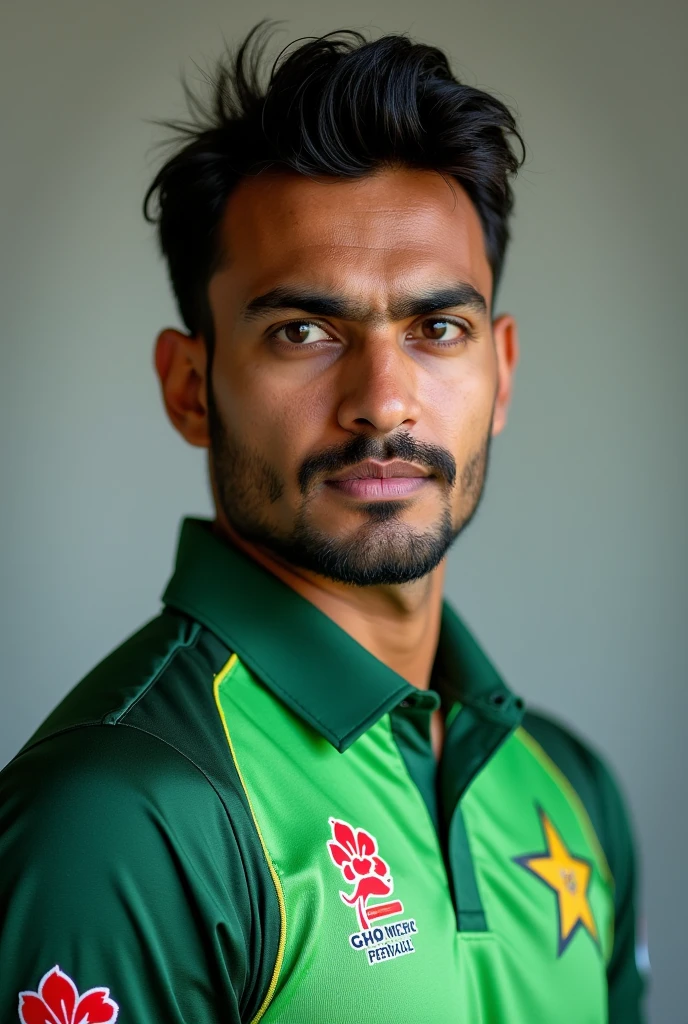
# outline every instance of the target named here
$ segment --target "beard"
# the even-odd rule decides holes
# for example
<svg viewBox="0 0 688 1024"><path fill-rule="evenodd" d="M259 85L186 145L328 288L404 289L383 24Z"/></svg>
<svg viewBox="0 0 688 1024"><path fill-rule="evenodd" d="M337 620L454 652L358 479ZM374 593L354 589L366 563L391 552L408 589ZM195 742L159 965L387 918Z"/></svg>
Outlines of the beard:
<svg viewBox="0 0 688 1024"><path fill-rule="evenodd" d="M305 460L297 477L302 498L290 530L282 531L269 521L269 510L284 494L284 483L276 469L257 451L229 436L208 386L208 410L211 467L218 503L227 520L242 538L268 549L286 562L335 581L356 586L369 586L407 583L421 578L436 568L452 544L476 514L487 477L491 437L489 429L480 447L468 460L459 474L451 454L441 447L421 442L405 431L381 439L361 434ZM357 509L364 522L344 539L334 535L313 523L312 503L317 491L311 483L318 474L339 472L366 459L386 460L395 458L415 462L430 469L442 491L442 506L434 526L422 532L402 521L407 502L402 499L359 503ZM451 511L451 496L455 487L460 488L462 514L455 523Z"/></svg>

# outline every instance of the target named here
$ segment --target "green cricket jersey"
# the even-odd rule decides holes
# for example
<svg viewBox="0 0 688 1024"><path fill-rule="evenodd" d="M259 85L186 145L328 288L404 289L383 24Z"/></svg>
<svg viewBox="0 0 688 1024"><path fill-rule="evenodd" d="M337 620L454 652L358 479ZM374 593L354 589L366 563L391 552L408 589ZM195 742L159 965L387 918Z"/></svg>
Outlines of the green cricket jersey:
<svg viewBox="0 0 688 1024"><path fill-rule="evenodd" d="M289 587L213 533L209 521L187 518L182 525L176 568L163 596L164 610L110 654L74 688L0 776L0 1021L30 1024L316 1024L637 1024L643 985L634 964L634 852L617 788L599 759L561 726L525 711L452 609L446 603L430 691L412 687ZM446 739L439 764L430 746L430 713L442 705L446 713Z"/></svg>

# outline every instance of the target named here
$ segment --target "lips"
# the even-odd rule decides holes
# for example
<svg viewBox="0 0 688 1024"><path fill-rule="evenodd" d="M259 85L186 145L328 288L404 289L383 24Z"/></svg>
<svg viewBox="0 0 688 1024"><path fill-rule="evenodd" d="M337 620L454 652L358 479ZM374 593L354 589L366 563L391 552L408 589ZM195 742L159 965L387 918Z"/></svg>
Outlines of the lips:
<svg viewBox="0 0 688 1024"><path fill-rule="evenodd" d="M360 479L379 479L383 480L395 478L421 478L429 476L428 470L415 464L399 460L382 463L372 460L368 460L348 469L337 476L327 481L329 483Z"/></svg>
<svg viewBox="0 0 688 1024"><path fill-rule="evenodd" d="M426 469L411 463L399 460L383 463L368 460L350 468L338 476L326 481L328 486L354 498L367 500L405 498L430 485L430 475Z"/></svg>

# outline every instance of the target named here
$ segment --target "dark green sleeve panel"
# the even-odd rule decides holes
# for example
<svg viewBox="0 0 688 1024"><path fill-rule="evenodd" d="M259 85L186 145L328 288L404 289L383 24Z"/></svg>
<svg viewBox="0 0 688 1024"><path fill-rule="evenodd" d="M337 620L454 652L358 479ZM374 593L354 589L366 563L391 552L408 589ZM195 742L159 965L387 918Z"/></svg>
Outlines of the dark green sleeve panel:
<svg viewBox="0 0 688 1024"><path fill-rule="evenodd" d="M608 968L609 1000L609 1024L641 1024L645 1020L643 1005L644 984L636 965L636 853L628 814L618 787L603 760L565 727L544 716L528 712L523 721L524 728L538 742L567 778L582 800L606 855L615 882L615 927L613 951Z"/></svg>
<svg viewBox="0 0 688 1024"><path fill-rule="evenodd" d="M119 1006L122 1024L236 1024L250 1019L264 994L266 970L259 970L261 945L260 895L249 874L224 803L203 773L173 747L137 728L126 726L87 726L60 733L22 752L0 775L0 1021L16 1020L19 991L36 989L42 976L56 964L74 980L79 991L106 986Z"/></svg>

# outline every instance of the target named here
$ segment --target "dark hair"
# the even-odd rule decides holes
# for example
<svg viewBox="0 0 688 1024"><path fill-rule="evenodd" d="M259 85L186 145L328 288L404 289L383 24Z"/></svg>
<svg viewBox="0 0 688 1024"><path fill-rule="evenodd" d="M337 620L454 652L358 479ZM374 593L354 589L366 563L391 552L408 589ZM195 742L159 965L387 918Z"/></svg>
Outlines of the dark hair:
<svg viewBox="0 0 688 1024"><path fill-rule="evenodd" d="M262 21L251 30L234 55L226 54L218 60L214 73L205 75L213 93L207 106L182 82L192 121L154 121L176 133L183 145L159 170L146 193L143 206L144 218L158 226L158 236L182 319L191 334L202 333L212 353L214 332L207 294L207 284L222 260L219 229L226 202L241 178L269 169L283 169L314 177L358 178L387 165L436 170L461 184L473 202L483 225L487 256L493 273L493 299L499 282L509 236L508 221L514 202L509 179L525 160L525 146L512 113L500 100L453 77L445 53L434 47L416 43L404 35L388 35L370 42L360 32L345 30L294 42L276 58L265 86L261 82L270 23ZM514 152L508 136L517 137L522 149L520 160ZM150 216L149 204L157 192L158 215Z"/></svg>

